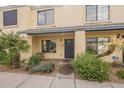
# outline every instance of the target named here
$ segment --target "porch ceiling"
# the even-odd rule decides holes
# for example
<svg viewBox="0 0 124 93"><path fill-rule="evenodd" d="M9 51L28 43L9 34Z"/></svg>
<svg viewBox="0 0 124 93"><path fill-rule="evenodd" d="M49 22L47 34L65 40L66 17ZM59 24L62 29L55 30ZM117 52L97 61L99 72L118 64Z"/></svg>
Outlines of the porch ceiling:
<svg viewBox="0 0 124 93"><path fill-rule="evenodd" d="M18 32L18 34L26 34L30 35L45 34L60 33L66 33L78 31L84 31L89 32L96 31L100 31L115 30L124 30L124 23L122 24L104 24L100 25L102 24L98 25L88 24L80 26L76 26L64 27L55 27L51 28L37 29L30 29Z"/></svg>

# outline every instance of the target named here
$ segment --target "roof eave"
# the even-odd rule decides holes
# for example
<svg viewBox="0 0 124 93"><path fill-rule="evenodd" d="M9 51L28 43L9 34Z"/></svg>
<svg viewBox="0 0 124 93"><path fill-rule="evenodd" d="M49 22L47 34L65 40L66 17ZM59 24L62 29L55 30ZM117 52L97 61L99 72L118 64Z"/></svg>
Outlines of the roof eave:
<svg viewBox="0 0 124 93"><path fill-rule="evenodd" d="M23 33L28 34L45 34L60 33L65 33L79 31L93 32L94 31L101 31L116 30L124 30L124 24L119 25L117 24L118 25L113 24L115 25L110 24L108 25L86 25L78 26L64 27L57 27L53 28L39 29L31 29L19 32L21 34L25 34Z"/></svg>

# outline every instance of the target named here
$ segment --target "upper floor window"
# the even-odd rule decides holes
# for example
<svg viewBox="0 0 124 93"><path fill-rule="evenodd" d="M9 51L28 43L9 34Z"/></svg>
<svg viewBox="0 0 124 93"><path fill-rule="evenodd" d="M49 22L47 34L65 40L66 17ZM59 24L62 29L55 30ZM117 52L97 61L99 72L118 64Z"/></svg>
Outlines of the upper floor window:
<svg viewBox="0 0 124 93"><path fill-rule="evenodd" d="M38 20L38 25L50 25L54 23L54 10L52 9L48 9L50 10L44 10L38 11L38 19L37 22Z"/></svg>
<svg viewBox="0 0 124 93"><path fill-rule="evenodd" d="M12 10L10 11L4 11L3 14L3 25L6 26L17 25L17 10Z"/></svg>
<svg viewBox="0 0 124 93"><path fill-rule="evenodd" d="M104 21L109 19L109 6L107 5L97 5L99 6L95 5L87 5L86 8L86 20L89 21Z"/></svg>

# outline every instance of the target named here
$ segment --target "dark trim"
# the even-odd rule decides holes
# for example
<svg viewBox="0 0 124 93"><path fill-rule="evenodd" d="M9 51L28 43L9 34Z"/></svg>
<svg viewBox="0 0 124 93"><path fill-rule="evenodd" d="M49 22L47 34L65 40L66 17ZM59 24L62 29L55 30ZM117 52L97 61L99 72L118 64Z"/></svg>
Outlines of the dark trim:
<svg viewBox="0 0 124 93"><path fill-rule="evenodd" d="M108 20L110 20L111 19L110 14L111 14L110 11L110 5L108 5Z"/></svg>
<svg viewBox="0 0 124 93"><path fill-rule="evenodd" d="M124 51L122 51L122 61L124 64Z"/></svg>
<svg viewBox="0 0 124 93"><path fill-rule="evenodd" d="M105 25L88 25L76 26L62 27L55 27L49 28L35 29L29 29L17 32L19 34L27 34L31 35L35 34L33 35L37 34L35 35L40 34L51 34L54 33L52 34L57 33L71 33L77 31L93 32L95 32L100 31L98 32L103 31L109 31L107 30L112 31L118 30L123 31L124 31L124 24L107 24Z"/></svg>
<svg viewBox="0 0 124 93"><path fill-rule="evenodd" d="M87 32L97 32L100 31L98 32L103 31L113 30L111 31L115 30L113 31L118 30L124 30L124 28L120 28L118 29L104 29L92 30L84 30Z"/></svg>
<svg viewBox="0 0 124 93"><path fill-rule="evenodd" d="M87 23L87 6L89 5L86 5L85 8L85 16L86 14L85 19Z"/></svg>
<svg viewBox="0 0 124 93"><path fill-rule="evenodd" d="M98 21L98 5L94 5L96 6L96 20L94 21Z"/></svg>
<svg viewBox="0 0 124 93"><path fill-rule="evenodd" d="M36 35L45 34L49 34L62 33L71 33L76 31L70 31L68 32L54 32L46 33L48 32L44 33L26 33L29 35Z"/></svg>

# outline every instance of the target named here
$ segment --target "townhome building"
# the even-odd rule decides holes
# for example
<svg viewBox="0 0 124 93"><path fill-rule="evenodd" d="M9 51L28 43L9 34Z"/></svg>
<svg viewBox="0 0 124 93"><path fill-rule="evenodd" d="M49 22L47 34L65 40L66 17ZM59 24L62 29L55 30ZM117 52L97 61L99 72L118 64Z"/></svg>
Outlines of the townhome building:
<svg viewBox="0 0 124 93"><path fill-rule="evenodd" d="M119 34L123 40L124 36L124 16L123 9L124 11L124 6L118 5L44 5L38 6L28 5L30 6L25 5L21 5L17 6L13 5L14 6L5 6L0 8L0 29L4 32L8 33L12 31L16 33L20 34L20 36L27 40L30 45L30 49L26 52L22 52L21 55L21 59L29 58L33 54L41 52L45 54L43 59L64 59L75 58L78 54L85 53L87 49L92 50L94 51L95 55L101 54L107 50L107 47L106 47L100 43L108 43L116 39ZM112 61L112 56L115 55L119 57L119 62L123 62L124 60L124 51L120 50L116 50L113 54L104 57L103 59L108 61Z"/></svg>

